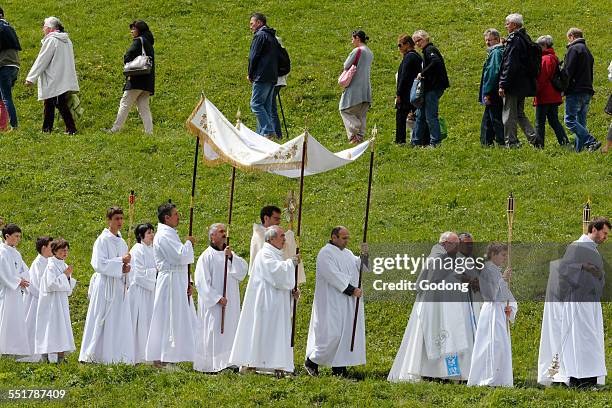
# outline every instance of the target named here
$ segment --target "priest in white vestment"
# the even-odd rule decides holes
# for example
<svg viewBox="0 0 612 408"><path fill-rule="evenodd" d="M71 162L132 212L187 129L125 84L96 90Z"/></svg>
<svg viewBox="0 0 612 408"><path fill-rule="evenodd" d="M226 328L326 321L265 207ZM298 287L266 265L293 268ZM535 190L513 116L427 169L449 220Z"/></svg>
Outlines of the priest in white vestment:
<svg viewBox="0 0 612 408"><path fill-rule="evenodd" d="M471 367L467 385L474 386L500 386L513 387L512 353L509 323L514 321L518 306L506 282L511 278L511 268L502 272L502 266L507 263L508 255L508 245L497 243L491 243L487 250L487 261L479 279L480 290L484 300L478 323L472 356Z"/></svg>
<svg viewBox="0 0 612 408"><path fill-rule="evenodd" d="M253 233L250 244L249 275L251 274L253 263L258 251L262 248L265 242L264 235L266 229L274 225L280 225L281 219L281 209L275 206L266 206L261 209L260 214L261 224L257 223L253 223ZM289 259L296 254L297 245L293 231L287 230L285 233L286 242L282 250L284 259ZM306 279L303 262L298 265L298 284L305 283Z"/></svg>
<svg viewBox="0 0 612 408"><path fill-rule="evenodd" d="M72 277L73 267L66 264L65 260L68 254L69 243L61 238L50 243L53 255L49 260L40 280L40 294L37 313L35 343L35 353L41 355L44 361L49 362L48 355L53 352L58 354L57 363L65 362L65 353L77 350L74 341L68 299L76 285L77 281Z"/></svg>
<svg viewBox="0 0 612 408"><path fill-rule="evenodd" d="M109 364L118 363L134 364L134 347L129 303L126 296L127 286L127 275L130 270L131 257L126 243L120 234L120 230L124 222L122 209L118 207L110 207L107 211L107 217L108 228L105 228L95 241L92 253L91 264L97 277L90 280L90 298L80 351L79 361L84 362Z"/></svg>
<svg viewBox="0 0 612 408"><path fill-rule="evenodd" d="M153 226L150 223L138 224L134 230L137 242L130 251L132 267L129 276L129 286L127 296L129 300L131 314L132 330L134 341L134 350L135 363L141 363L146 362L146 346L152 318L157 274L157 269L155 261L153 244L154 234Z"/></svg>
<svg viewBox="0 0 612 408"><path fill-rule="evenodd" d="M318 375L318 366L322 365L332 367L332 374L343 376L347 374L346 367L366 364L366 358L364 304L362 296L362 290L358 287L360 268L367 269L365 265L361 266L361 258L355 255L347 247L349 240L349 232L345 227L339 226L332 229L330 241L319 251L316 262L316 280L314 298L307 342L305 367L308 374L314 376ZM351 343L357 298L362 298L359 304L353 351L351 351ZM361 251L367 254L367 244Z"/></svg>
<svg viewBox="0 0 612 408"><path fill-rule="evenodd" d="M0 243L0 355L25 356L33 354L33 350L27 329L26 322L25 306L22 291L27 291L29 284L28 277L28 269L16 247L21 240L21 230L17 225L9 223L2 230L3 243Z"/></svg>
<svg viewBox="0 0 612 408"><path fill-rule="evenodd" d="M300 291L294 291L295 281L295 267L299 262L299 256L284 260L282 249L285 243L285 233L280 226L270 226L265 233L265 243L253 262L251 276L249 280L230 358L230 364L265 371L274 370L277 378L294 371L293 350L291 343L292 294L297 301Z"/></svg>
<svg viewBox="0 0 612 408"><path fill-rule="evenodd" d="M444 301L446 294L419 290L399 349L388 377L388 381L397 382L403 381L418 382L424 377L457 380L468 380L473 344L469 331L472 324L464 304L456 301ZM422 269L416 285L420 287L420 282L438 283L442 282L459 283L460 279L452 266L456 257L459 241L457 234L453 232L444 232L440 237L438 244L434 245L428 258L426 267Z"/></svg>
<svg viewBox="0 0 612 408"><path fill-rule="evenodd" d="M153 361L155 366L159 368L169 363L186 362L193 362L195 349L195 335L197 323L197 318L191 294L192 287L188 277L188 266L194 262L194 247L195 239L189 235L183 244L176 230L180 220L178 211L175 205L171 203L161 204L158 210L158 217L159 221L153 243L155 259L158 272L156 284L152 320L146 347L146 361Z"/></svg>
<svg viewBox="0 0 612 408"><path fill-rule="evenodd" d="M199 333L196 339L196 353L194 363L194 370L205 372L218 372L230 366L229 360L240 316L240 289L239 284L246 276L248 269L247 262L226 246L226 228L224 224L216 223L211 226L209 230L210 246L202 253L197 262L195 274L195 282L198 293L198 303ZM226 292L225 297L223 292L226 258L227 256L227 269ZM221 333L222 309L225 309L223 321L223 333Z"/></svg>
<svg viewBox="0 0 612 408"><path fill-rule="evenodd" d="M544 385L555 383L562 383L574 387L592 387L605 384L606 375L604 330L601 298L605 282L604 261L596 248L606 240L610 230L610 221L604 217L596 217L588 224L588 232L568 246L563 258L555 266L558 270L552 270L549 279L555 279L553 291L557 295L552 297L547 296L544 312L538 362L538 382Z"/></svg>

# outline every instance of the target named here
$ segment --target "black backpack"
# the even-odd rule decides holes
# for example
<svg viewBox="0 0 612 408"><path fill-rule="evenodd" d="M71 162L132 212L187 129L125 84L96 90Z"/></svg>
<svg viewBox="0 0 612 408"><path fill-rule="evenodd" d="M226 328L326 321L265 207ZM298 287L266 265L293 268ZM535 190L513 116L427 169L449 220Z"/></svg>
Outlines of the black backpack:
<svg viewBox="0 0 612 408"><path fill-rule="evenodd" d="M557 91L561 92L565 92L569 86L569 77L567 73L562 69L562 62L558 62L555 72L551 79L551 84Z"/></svg>
<svg viewBox="0 0 612 408"><path fill-rule="evenodd" d="M526 72L530 77L537 78L541 70L542 58L542 49L539 44L534 43L528 35L521 32L519 32L526 45L527 51Z"/></svg>
<svg viewBox="0 0 612 408"><path fill-rule="evenodd" d="M278 47L278 76L282 76L286 75L290 72L291 68L291 64L289 55L286 49L277 41Z"/></svg>

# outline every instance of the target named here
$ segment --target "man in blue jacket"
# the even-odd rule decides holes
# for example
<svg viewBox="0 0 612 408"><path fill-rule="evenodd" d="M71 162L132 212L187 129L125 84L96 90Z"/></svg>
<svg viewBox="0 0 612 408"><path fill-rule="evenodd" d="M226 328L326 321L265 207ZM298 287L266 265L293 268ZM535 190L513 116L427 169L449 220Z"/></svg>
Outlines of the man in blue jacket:
<svg viewBox="0 0 612 408"><path fill-rule="evenodd" d="M498 94L498 87L501 65L504 49L498 30L491 28L484 31L484 38L488 54L483 66L479 95L479 102L485 107L481 124L480 141L482 146L492 146L495 142L501 146L505 146L504 133L504 128L502 118L502 100Z"/></svg>
<svg viewBox="0 0 612 408"><path fill-rule="evenodd" d="M565 123L569 130L576 135L575 142L575 149L578 153L584 148L590 151L595 151L601 146L601 142L599 142L591 135L586 127L586 120L590 102L594 93L593 84L593 71L594 59L584 40L582 30L575 28L570 28L566 35L569 42L564 60L564 65L563 70L566 72L569 79L569 85L565 93L566 98L565 107Z"/></svg>
<svg viewBox="0 0 612 408"><path fill-rule="evenodd" d="M276 138L272 108L274 103L274 90L278 77L278 44L275 35L275 30L266 26L266 17L260 13L253 13L250 18L250 29L254 34L250 49L249 56L248 79L252 84L251 110L257 116L257 133L268 138Z"/></svg>

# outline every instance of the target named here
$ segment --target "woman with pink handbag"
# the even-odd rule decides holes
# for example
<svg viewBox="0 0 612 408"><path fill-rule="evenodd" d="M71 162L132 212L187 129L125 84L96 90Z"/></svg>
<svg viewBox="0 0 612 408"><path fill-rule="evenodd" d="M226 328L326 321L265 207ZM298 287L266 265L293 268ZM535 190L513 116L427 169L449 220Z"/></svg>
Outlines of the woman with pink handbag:
<svg viewBox="0 0 612 408"><path fill-rule="evenodd" d="M339 107L340 113L345 126L349 143L354 144L360 143L364 139L366 131L366 116L372 101L370 77L373 54L366 44L369 39L363 30L357 30L352 33L352 43L354 48L344 63L344 70L338 80L339 85L345 88L340 100Z"/></svg>

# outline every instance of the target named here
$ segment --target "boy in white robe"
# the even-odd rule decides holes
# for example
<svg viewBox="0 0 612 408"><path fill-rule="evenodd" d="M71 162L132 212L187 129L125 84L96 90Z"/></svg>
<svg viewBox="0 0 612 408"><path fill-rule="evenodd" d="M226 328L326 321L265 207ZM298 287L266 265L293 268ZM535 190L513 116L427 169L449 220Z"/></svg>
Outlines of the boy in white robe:
<svg viewBox="0 0 612 408"><path fill-rule="evenodd" d="M179 214L175 205L171 203L161 204L158 210L158 218L159 222L153 243L155 260L158 272L156 284L152 321L146 348L146 360L154 362L155 367L160 368L165 366L169 363L186 362L193 362L195 347L195 330L197 323L197 318L191 294L193 285L188 280L188 266L194 262L194 249L195 239L189 235L183 245L175 228L179 225Z"/></svg>
<svg viewBox="0 0 612 408"><path fill-rule="evenodd" d="M29 286L28 275L28 269L16 247L21 240L21 229L15 224L9 223L2 230L3 243L0 243L0 355L27 356L34 352L30 345L31 340L28 335L25 316L25 306L22 291L26 291Z"/></svg>
<svg viewBox="0 0 612 408"><path fill-rule="evenodd" d="M245 367L252 370L274 371L277 378L294 371L293 350L291 346L291 294L295 299L299 298L299 290L294 290L295 283L294 268L299 262L299 255L285 261L282 250L286 240L283 229L277 225L267 228L265 235L266 242L255 258L250 279L248 283L236 334L230 358L230 364Z"/></svg>
<svg viewBox="0 0 612 408"><path fill-rule="evenodd" d="M249 275L251 274L252 266L257 253L263 246L265 242L264 235L267 228L274 225L280 225L281 219L281 209L275 206L266 206L261 209L260 214L261 224L257 223L253 223L253 233L250 244ZM282 250L284 259L289 259L296 254L297 245L293 231L287 230L285 233L286 241ZM304 266L302 262L298 266L298 284L305 283L306 281Z"/></svg>
<svg viewBox="0 0 612 408"><path fill-rule="evenodd" d="M52 256L51 245L52 238L44 236L38 238L36 242L36 248L38 255L32 263L29 270L29 279L30 285L24 299L26 306L26 324L30 341L30 345L34 353L35 343L35 337L37 314L38 305L40 294L40 281L48 262L48 259ZM37 353L32 355L18 361L22 362L37 362L42 358Z"/></svg>
<svg viewBox="0 0 612 408"><path fill-rule="evenodd" d="M66 240L60 238L51 242L51 249L53 256L49 258L47 265L40 279L40 294L37 313L35 341L35 353L42 355L42 361L49 362L48 353L57 353L57 364L65 362L65 353L75 351L76 349L73 336L68 299L76 285L77 281L72 277L73 267L66 264L65 260L68 256L69 244Z"/></svg>
<svg viewBox="0 0 612 408"><path fill-rule="evenodd" d="M153 244L154 236L154 230L152 225L147 223L137 225L134 231L137 242L130 251L132 267L129 276L129 286L127 295L130 305L131 317L135 351L134 352L135 363L142 363L146 361L146 345L151 324L155 294L155 288L157 273L157 269L155 261Z"/></svg>
<svg viewBox="0 0 612 408"><path fill-rule="evenodd" d="M603 317L600 301L605 281L604 262L596 247L607 240L611 225L606 217L596 217L589 224L585 234L568 246L563 258L557 263L557 270L552 270L549 279L549 287L553 292L553 296L547 294L542 325L538 364L538 382L547 386L553 383L560 383L571 387L588 388L604 384L607 373L606 365Z"/></svg>
<svg viewBox="0 0 612 408"><path fill-rule="evenodd" d="M209 230L210 246L202 253L197 262L195 274L195 282L198 293L198 316L200 324L194 364L194 370L205 372L218 372L229 367L229 360L240 315L240 291L239 284L246 276L248 269L246 261L233 252L230 247L226 245L226 229L224 224L216 223L211 226ZM224 276L227 256L227 271L226 294L223 296ZM225 309L223 323L223 333L221 333L222 309Z"/></svg>
<svg viewBox="0 0 612 408"><path fill-rule="evenodd" d="M126 297L127 281L127 275L130 270L131 257L126 243L120 233L123 223L123 210L118 207L109 207L106 216L108 225L96 240L93 247L91 263L97 277L90 280L90 298L80 352L79 361L108 364L119 363L134 364L134 347L129 303Z"/></svg>
<svg viewBox="0 0 612 408"><path fill-rule="evenodd" d="M472 386L496 386L513 387L512 354L511 341L509 329L509 321L514 322L515 317L518 306L507 284L512 272L509 268L502 272L502 266L507 263L508 255L508 245L497 243L491 243L487 249L487 261L479 279L480 290L484 301L480 313L473 350L470 373L467 385Z"/></svg>
<svg viewBox="0 0 612 408"><path fill-rule="evenodd" d="M353 351L351 351L351 340L357 299L362 297L362 290L358 287L360 267L366 269L365 265L361 266L362 260L351 252L347 247L349 240L349 232L345 227L339 226L332 229L330 241L319 252L317 258L316 283L306 350L305 368L309 375L314 376L318 375L318 365L332 366L332 375L347 376L347 366L362 365L366 363L364 301L360 301ZM367 245L363 245L362 252L367 254Z"/></svg>

